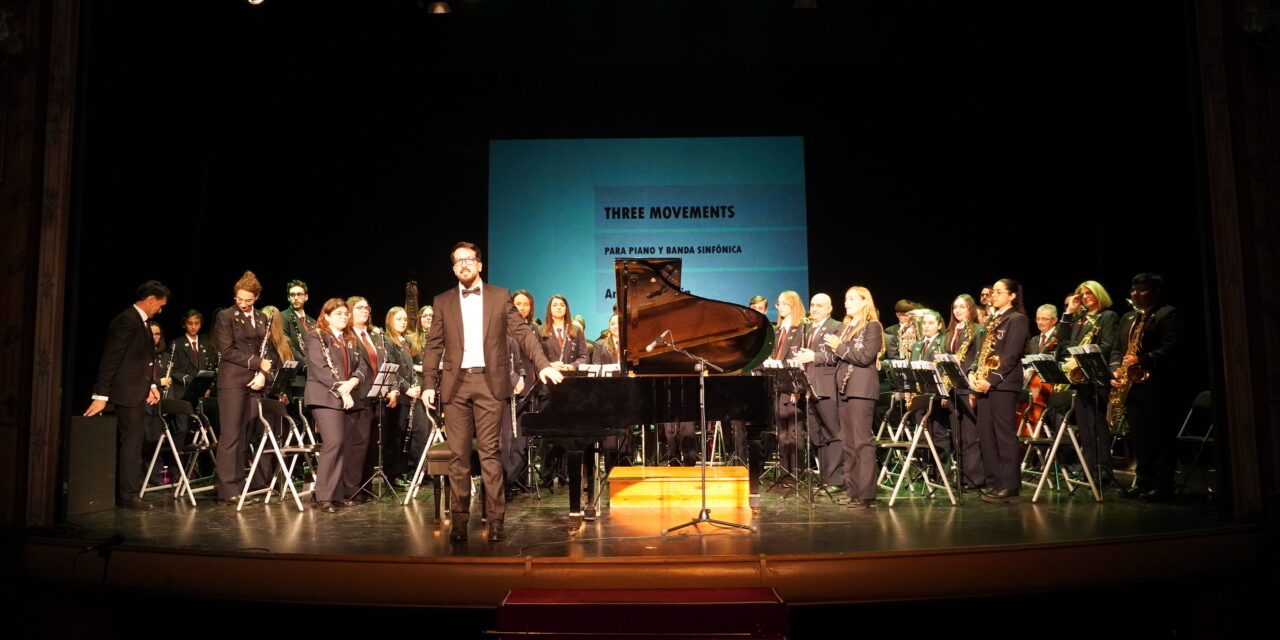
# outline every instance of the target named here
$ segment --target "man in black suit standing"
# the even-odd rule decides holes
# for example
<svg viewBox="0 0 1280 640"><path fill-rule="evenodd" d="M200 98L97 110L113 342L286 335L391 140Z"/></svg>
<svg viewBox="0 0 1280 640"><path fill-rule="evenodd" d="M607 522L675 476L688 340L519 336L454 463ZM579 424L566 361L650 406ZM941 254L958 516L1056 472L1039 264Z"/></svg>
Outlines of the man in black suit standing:
<svg viewBox="0 0 1280 640"><path fill-rule="evenodd" d="M86 417L97 415L104 410L108 401L115 405L117 414L117 500L119 506L130 509L152 509L153 505L142 500L140 496L142 480L142 450L145 431L145 406L159 403L160 396L152 366L156 353L147 321L162 310L171 291L160 282L151 280L138 287L134 304L117 315L110 324L90 405L84 413Z"/></svg>
<svg viewBox="0 0 1280 640"><path fill-rule="evenodd" d="M309 298L309 291L305 282L296 279L290 281L287 286L289 306L281 312L283 333L298 363L298 369L291 383L289 394L294 400L302 398L307 378L306 374L305 335L315 327L315 321L306 316L304 307Z"/></svg>
<svg viewBox="0 0 1280 640"><path fill-rule="evenodd" d="M502 540L505 505L499 427L500 415L513 391L513 383L509 375L508 332L538 369L541 381L558 385L564 377L549 364L537 337L512 304L508 290L483 283L479 276L483 266L478 246L460 241L451 253L452 270L460 285L436 296L432 305L435 313L424 349L424 403L434 409L437 393L444 404L445 430L451 454L450 470L453 521L450 537L455 542L466 540L469 515L471 438L475 437L479 453L490 542ZM437 369L442 370L439 390L435 384Z"/></svg>
<svg viewBox="0 0 1280 640"><path fill-rule="evenodd" d="M1141 273L1133 277L1130 294L1134 309L1121 319L1118 333L1110 354L1110 363L1114 371L1122 365L1132 369L1140 367L1150 375L1145 381L1131 383L1125 403L1124 417L1137 461L1135 485L1125 495L1149 501L1164 501L1172 498L1175 486L1177 431L1179 422L1168 399L1177 390L1176 381L1185 329L1177 309L1164 302L1162 276L1152 273ZM1113 389L1121 386L1120 380L1112 380Z"/></svg>

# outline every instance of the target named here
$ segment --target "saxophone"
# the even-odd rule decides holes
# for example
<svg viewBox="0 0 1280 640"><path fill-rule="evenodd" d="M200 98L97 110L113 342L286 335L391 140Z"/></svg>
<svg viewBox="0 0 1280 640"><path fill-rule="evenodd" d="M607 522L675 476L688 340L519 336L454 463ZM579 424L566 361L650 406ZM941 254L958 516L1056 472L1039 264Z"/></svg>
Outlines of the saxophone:
<svg viewBox="0 0 1280 640"><path fill-rule="evenodd" d="M1074 356L1069 356L1063 365L1063 371L1073 384L1082 384L1086 379L1084 373L1079 370L1079 364ZM1097 314L1093 318L1089 327L1084 335L1077 344L1077 346L1083 345L1091 343L1095 335L1100 324L1101 314Z"/></svg>
<svg viewBox="0 0 1280 640"><path fill-rule="evenodd" d="M1122 363L1114 374L1120 383L1118 387L1113 387L1108 398L1107 421L1112 430L1118 432L1124 417L1126 407L1127 397L1133 384L1143 382L1149 378L1149 372L1139 364L1126 365ZM1136 356L1142 341L1146 323L1148 318L1146 311L1135 307L1135 311L1138 315L1132 328L1126 351L1126 356Z"/></svg>
<svg viewBox="0 0 1280 640"><path fill-rule="evenodd" d="M986 379L992 370L999 369L1001 362L999 355L994 353L996 338L997 328L1002 325L1007 316L998 323L993 322L996 317L993 313L984 328L985 333L977 357L977 369L971 376L971 385L977 381Z"/></svg>

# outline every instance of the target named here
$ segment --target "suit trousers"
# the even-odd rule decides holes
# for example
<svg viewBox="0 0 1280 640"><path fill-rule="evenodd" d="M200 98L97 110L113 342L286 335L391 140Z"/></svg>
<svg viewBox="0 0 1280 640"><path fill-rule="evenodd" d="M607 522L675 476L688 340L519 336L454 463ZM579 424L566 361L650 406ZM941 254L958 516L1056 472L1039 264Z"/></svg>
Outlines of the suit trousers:
<svg viewBox="0 0 1280 640"><path fill-rule="evenodd" d="M1085 459L1082 463L1088 466L1095 479L1104 479L1112 476L1112 468L1109 444L1110 433L1106 418L1106 410L1109 394L1108 390L1090 384L1077 387L1077 404L1074 416L1078 430L1079 440Z"/></svg>
<svg viewBox="0 0 1280 640"><path fill-rule="evenodd" d="M220 429L217 446L217 493L219 499L238 497L242 491L246 474L245 464L249 447L250 433L260 433L259 429L251 429L249 425L259 423L256 416L258 399L245 387L234 388L218 387L218 407Z"/></svg>
<svg viewBox="0 0 1280 640"><path fill-rule="evenodd" d="M345 500L357 486L347 487L343 482L346 450L345 443L355 435L358 428L358 412L322 407L312 407L312 414L323 444L318 453L318 465L315 490L315 499L322 502Z"/></svg>
<svg viewBox="0 0 1280 640"><path fill-rule="evenodd" d="M483 373L460 372L457 388L448 402L444 404L445 431L451 455L449 467L453 501L452 510L455 523L464 522L469 518L471 490L471 471L470 464L473 436L476 442L484 491L484 513L489 523L501 521L505 514L505 499L499 428L501 413L508 406L496 397L489 388Z"/></svg>
<svg viewBox="0 0 1280 640"><path fill-rule="evenodd" d="M979 396L976 403L977 429L987 486L993 490L1003 490L1018 491L1021 486L1021 461L1020 448L1016 431L1016 403L1018 394L1013 391L993 391Z"/></svg>
<svg viewBox="0 0 1280 640"><path fill-rule="evenodd" d="M861 398L844 398L839 401L839 418L842 440L845 489L850 497L862 499L875 499L877 492L876 482L878 473L872 429L876 400Z"/></svg>
<svg viewBox="0 0 1280 640"><path fill-rule="evenodd" d="M957 440L956 445L960 454L962 470L962 483L978 486L984 486L986 476L979 442L975 410L969 403L971 395L966 393L954 395L950 414L953 437Z"/></svg>
<svg viewBox="0 0 1280 640"><path fill-rule="evenodd" d="M339 500L354 499L355 493L371 474L367 473L366 457L369 453L374 415L377 409L365 399L355 399L356 409L350 411L355 425L343 442L342 485L347 494Z"/></svg>
<svg viewBox="0 0 1280 640"><path fill-rule="evenodd" d="M798 465L798 455L799 417L797 403L792 400L792 394L776 394L775 399L775 407L777 422L777 444L779 456L779 463L784 470L790 473L796 472Z"/></svg>
<svg viewBox="0 0 1280 640"><path fill-rule="evenodd" d="M1128 435L1137 461L1136 472L1136 488L1143 491L1155 489L1172 492L1175 488L1177 457L1177 432L1181 422L1167 408L1172 404L1160 396L1167 395L1167 390L1149 382L1131 385L1125 408L1125 422L1128 427Z"/></svg>
<svg viewBox="0 0 1280 640"><path fill-rule="evenodd" d="M117 500L121 502L139 497L142 484L142 476L145 470L143 466L143 446L145 437L146 405L141 404L133 407L116 406L117 430Z"/></svg>
<svg viewBox="0 0 1280 640"><path fill-rule="evenodd" d="M814 455L817 459L822 483L831 486L841 485L844 481L844 458L842 441L840 437L838 410L839 401L833 397L809 401L808 426L810 441L814 448ZM821 436L829 433L829 437Z"/></svg>

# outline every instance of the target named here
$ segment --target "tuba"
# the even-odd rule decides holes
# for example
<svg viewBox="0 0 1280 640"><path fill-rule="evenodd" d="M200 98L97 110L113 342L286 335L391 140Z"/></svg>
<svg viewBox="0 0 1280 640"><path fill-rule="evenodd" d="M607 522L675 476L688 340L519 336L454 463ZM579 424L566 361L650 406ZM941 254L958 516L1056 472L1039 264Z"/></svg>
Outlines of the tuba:
<svg viewBox="0 0 1280 640"><path fill-rule="evenodd" d="M1108 423L1113 431L1118 431L1123 420L1126 407L1127 397L1133 384L1146 381L1149 377L1149 373L1141 364L1126 365L1122 363L1115 373L1115 377L1119 380L1120 385L1112 388L1108 401L1107 417ZM1136 356L1142 340L1148 318L1147 311L1134 307L1137 317L1132 325L1129 340L1125 356ZM1127 300L1131 305L1133 300Z"/></svg>

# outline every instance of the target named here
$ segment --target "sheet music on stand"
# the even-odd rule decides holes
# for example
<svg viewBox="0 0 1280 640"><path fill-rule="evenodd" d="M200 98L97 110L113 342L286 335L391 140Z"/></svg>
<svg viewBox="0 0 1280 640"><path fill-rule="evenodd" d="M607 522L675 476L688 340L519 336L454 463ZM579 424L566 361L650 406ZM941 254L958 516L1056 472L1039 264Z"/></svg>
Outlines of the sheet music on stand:
<svg viewBox="0 0 1280 640"><path fill-rule="evenodd" d="M290 360L285 362L280 366L273 369L270 375L270 381L267 385L264 392L267 397L276 398L283 394L286 394L292 381L298 373L299 362L295 360Z"/></svg>
<svg viewBox="0 0 1280 640"><path fill-rule="evenodd" d="M394 377L400 366L394 363L383 363L380 367L371 388L366 396L369 399L378 399L387 395L394 385L395 381Z"/></svg>
<svg viewBox="0 0 1280 640"><path fill-rule="evenodd" d="M934 361L940 374L945 378L947 382L951 387L952 391L963 393L968 393L971 389L968 383L967 377L961 369L961 364L958 357L953 354L939 354L934 356Z"/></svg>
<svg viewBox="0 0 1280 640"><path fill-rule="evenodd" d="M586 364L578 365L578 370L587 373L587 377L595 378L598 377L616 377L620 372L621 368L621 364Z"/></svg>
<svg viewBox="0 0 1280 640"><path fill-rule="evenodd" d="M780 361L767 359L760 369L773 378L775 392L780 393L808 394L808 382L802 368L786 365Z"/></svg>
<svg viewBox="0 0 1280 640"><path fill-rule="evenodd" d="M1032 354L1024 357L1021 362L1025 365L1033 368L1040 377L1043 382L1054 385L1071 384L1069 379L1055 359L1052 354Z"/></svg>
<svg viewBox="0 0 1280 640"><path fill-rule="evenodd" d="M201 370L194 376L188 384L181 399L187 401L194 407L212 386L216 379L216 372L209 370Z"/></svg>
<svg viewBox="0 0 1280 640"><path fill-rule="evenodd" d="M909 360L884 360L882 362L892 391L900 393L919 393L916 375L911 368Z"/></svg>
<svg viewBox="0 0 1280 640"><path fill-rule="evenodd" d="M1115 379L1113 375L1108 361L1097 344L1090 344L1068 348L1069 353L1076 358L1080 370L1085 376L1087 381L1091 382L1096 386L1107 386L1111 380Z"/></svg>
<svg viewBox="0 0 1280 640"><path fill-rule="evenodd" d="M935 363L926 361L911 361L911 369L915 375L916 381L921 393L935 394L939 396L946 396L947 392Z"/></svg>

